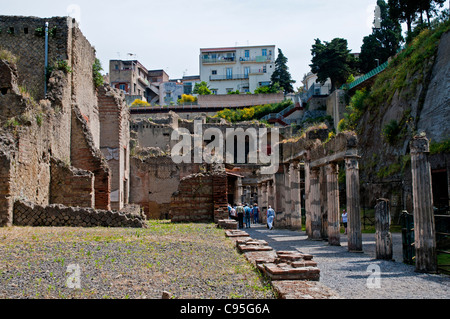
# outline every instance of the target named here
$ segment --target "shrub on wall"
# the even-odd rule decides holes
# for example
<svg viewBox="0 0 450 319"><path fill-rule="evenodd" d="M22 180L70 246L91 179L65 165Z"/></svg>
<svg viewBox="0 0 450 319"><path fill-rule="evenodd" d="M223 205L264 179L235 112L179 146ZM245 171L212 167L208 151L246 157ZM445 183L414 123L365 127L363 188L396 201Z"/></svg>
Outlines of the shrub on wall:
<svg viewBox="0 0 450 319"><path fill-rule="evenodd" d="M103 85L104 80L102 74L99 72L104 69L102 68L100 60L97 57L93 65L93 78L94 84L96 88L101 86L102 85Z"/></svg>

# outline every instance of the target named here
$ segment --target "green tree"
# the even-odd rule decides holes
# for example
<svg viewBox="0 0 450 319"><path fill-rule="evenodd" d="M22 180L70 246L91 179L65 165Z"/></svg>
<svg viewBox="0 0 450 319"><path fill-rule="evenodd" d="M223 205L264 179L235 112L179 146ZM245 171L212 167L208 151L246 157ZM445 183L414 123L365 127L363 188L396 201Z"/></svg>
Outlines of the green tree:
<svg viewBox="0 0 450 319"><path fill-rule="evenodd" d="M269 86L262 86L254 90L254 94L265 94L278 93L282 92L282 88L280 86L278 82L274 82L276 83L273 83Z"/></svg>
<svg viewBox="0 0 450 319"><path fill-rule="evenodd" d="M290 73L289 73L287 64L288 60L283 54L281 49L278 49L278 55L275 61L275 68L274 72L271 77L272 86L273 84L278 83L285 93L293 93L294 91L292 84L296 82L296 81L292 79Z"/></svg>
<svg viewBox="0 0 450 319"><path fill-rule="evenodd" d="M373 31L371 35L364 37L359 58L360 60L360 70L362 73L366 73L375 68L379 64L386 62L388 58L395 55L400 47L401 42L403 41L401 25L398 21L391 18L389 14L389 5L383 0L378 0L377 4L379 8L379 28L373 28Z"/></svg>
<svg viewBox="0 0 450 319"><path fill-rule="evenodd" d="M204 95L208 95L212 94L212 93L207 84L205 81L201 81L203 82L197 83L195 85L193 91L194 94Z"/></svg>
<svg viewBox="0 0 450 319"><path fill-rule="evenodd" d="M412 22L414 21L416 14L418 10L418 0L388 0L389 10L391 17L396 20L400 22L406 22L408 35L412 32Z"/></svg>
<svg viewBox="0 0 450 319"><path fill-rule="evenodd" d="M311 50L312 58L310 66L313 73L317 75L318 81L324 84L328 78L331 80L332 86L331 90L334 91L336 87L339 87L346 82L349 76L356 71L357 60L350 54L350 51L347 46L347 40L340 38L336 38L329 42L325 42L323 43L317 38Z"/></svg>

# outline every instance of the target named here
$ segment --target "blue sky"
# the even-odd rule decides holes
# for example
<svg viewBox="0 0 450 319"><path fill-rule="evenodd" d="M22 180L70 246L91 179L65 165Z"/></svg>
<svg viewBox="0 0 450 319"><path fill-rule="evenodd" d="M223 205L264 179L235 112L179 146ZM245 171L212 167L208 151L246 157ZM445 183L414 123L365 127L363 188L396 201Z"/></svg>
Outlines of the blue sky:
<svg viewBox="0 0 450 319"><path fill-rule="evenodd" d="M376 0L227 0L146 0L113 0L107 1L81 0L59 1L51 0L29 1L24 0L8 1L2 0L0 15L15 15L45 17L73 15L80 20L81 30L95 48L106 73L110 59L137 59L149 69L164 69L171 78L180 78L184 75L199 75L199 48L230 46L259 45L277 45L288 59L288 66L293 79L297 81L294 87L299 87L304 74L310 71L311 47L317 37L325 42L337 37L346 38L352 52L359 52L363 37L371 33L371 26Z"/></svg>

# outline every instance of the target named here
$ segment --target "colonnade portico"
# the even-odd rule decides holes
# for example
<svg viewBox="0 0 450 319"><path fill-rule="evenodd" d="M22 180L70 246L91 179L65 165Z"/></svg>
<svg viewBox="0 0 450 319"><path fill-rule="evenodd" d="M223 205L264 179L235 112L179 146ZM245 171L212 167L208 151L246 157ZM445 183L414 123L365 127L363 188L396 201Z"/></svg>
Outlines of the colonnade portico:
<svg viewBox="0 0 450 319"><path fill-rule="evenodd" d="M333 142L324 145L318 140L313 141L302 139L282 145L282 163L277 173L270 176L261 176L258 186L261 188L260 206L265 214L269 204L276 211L275 227L295 229L299 231L302 227L302 192L303 194L306 217L304 226L309 239L314 240L322 240L326 237L330 245L340 245L340 217L339 186L338 180L339 162L345 162L346 178L346 188L348 219L348 250L354 252L362 252L361 222L360 218L359 169L355 135L340 133ZM300 180L303 174L305 180ZM271 196L275 191L277 196ZM324 206L326 213L324 217Z"/></svg>
<svg viewBox="0 0 450 319"><path fill-rule="evenodd" d="M363 252L362 241L360 206L359 156L357 150L357 136L351 132L341 133L326 143L304 138L282 143L281 164L277 173L260 177L258 184L260 191L259 203L264 223L267 206L272 206L276 212L275 227L300 230L302 226L301 212L303 196L306 215L304 228L310 240L320 240L327 239L329 245L340 246L340 227L341 215L339 197L339 163L344 163L345 175L346 208L348 217L348 251L353 252ZM437 272L435 228L430 165L428 161L429 142L425 136L415 136L411 142L411 157L416 263L416 270L423 272ZM388 202L383 206L377 206L377 258L389 260L392 256L392 242L389 230L390 220Z"/></svg>

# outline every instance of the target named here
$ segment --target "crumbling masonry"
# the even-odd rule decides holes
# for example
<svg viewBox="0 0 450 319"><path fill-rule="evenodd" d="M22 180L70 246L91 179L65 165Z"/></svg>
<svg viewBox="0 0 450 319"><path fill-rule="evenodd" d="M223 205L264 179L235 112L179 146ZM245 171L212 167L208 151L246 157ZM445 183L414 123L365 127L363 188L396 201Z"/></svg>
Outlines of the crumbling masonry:
<svg viewBox="0 0 450 319"><path fill-rule="evenodd" d="M128 147L129 133L129 114L122 95L108 86L96 88L93 81L93 65L95 61L95 51L79 29L75 21L68 17L44 19L29 17L0 16L0 49L9 52L10 58L0 61L0 226L30 224L23 221L28 219L14 215L16 205L27 203L30 212L37 207L46 207L56 203L52 210L68 206L90 208L94 215L97 209L111 216L105 220L112 221L115 213L111 209L121 210L128 203L129 157ZM46 22L49 22L48 60L54 71L46 75L44 71L44 31ZM121 223L125 225L143 226L138 209L135 216L137 223ZM78 225L93 225L88 217ZM41 218L41 225L47 225L47 219ZM47 97L44 91L47 79ZM121 213L122 217L130 218Z"/></svg>

